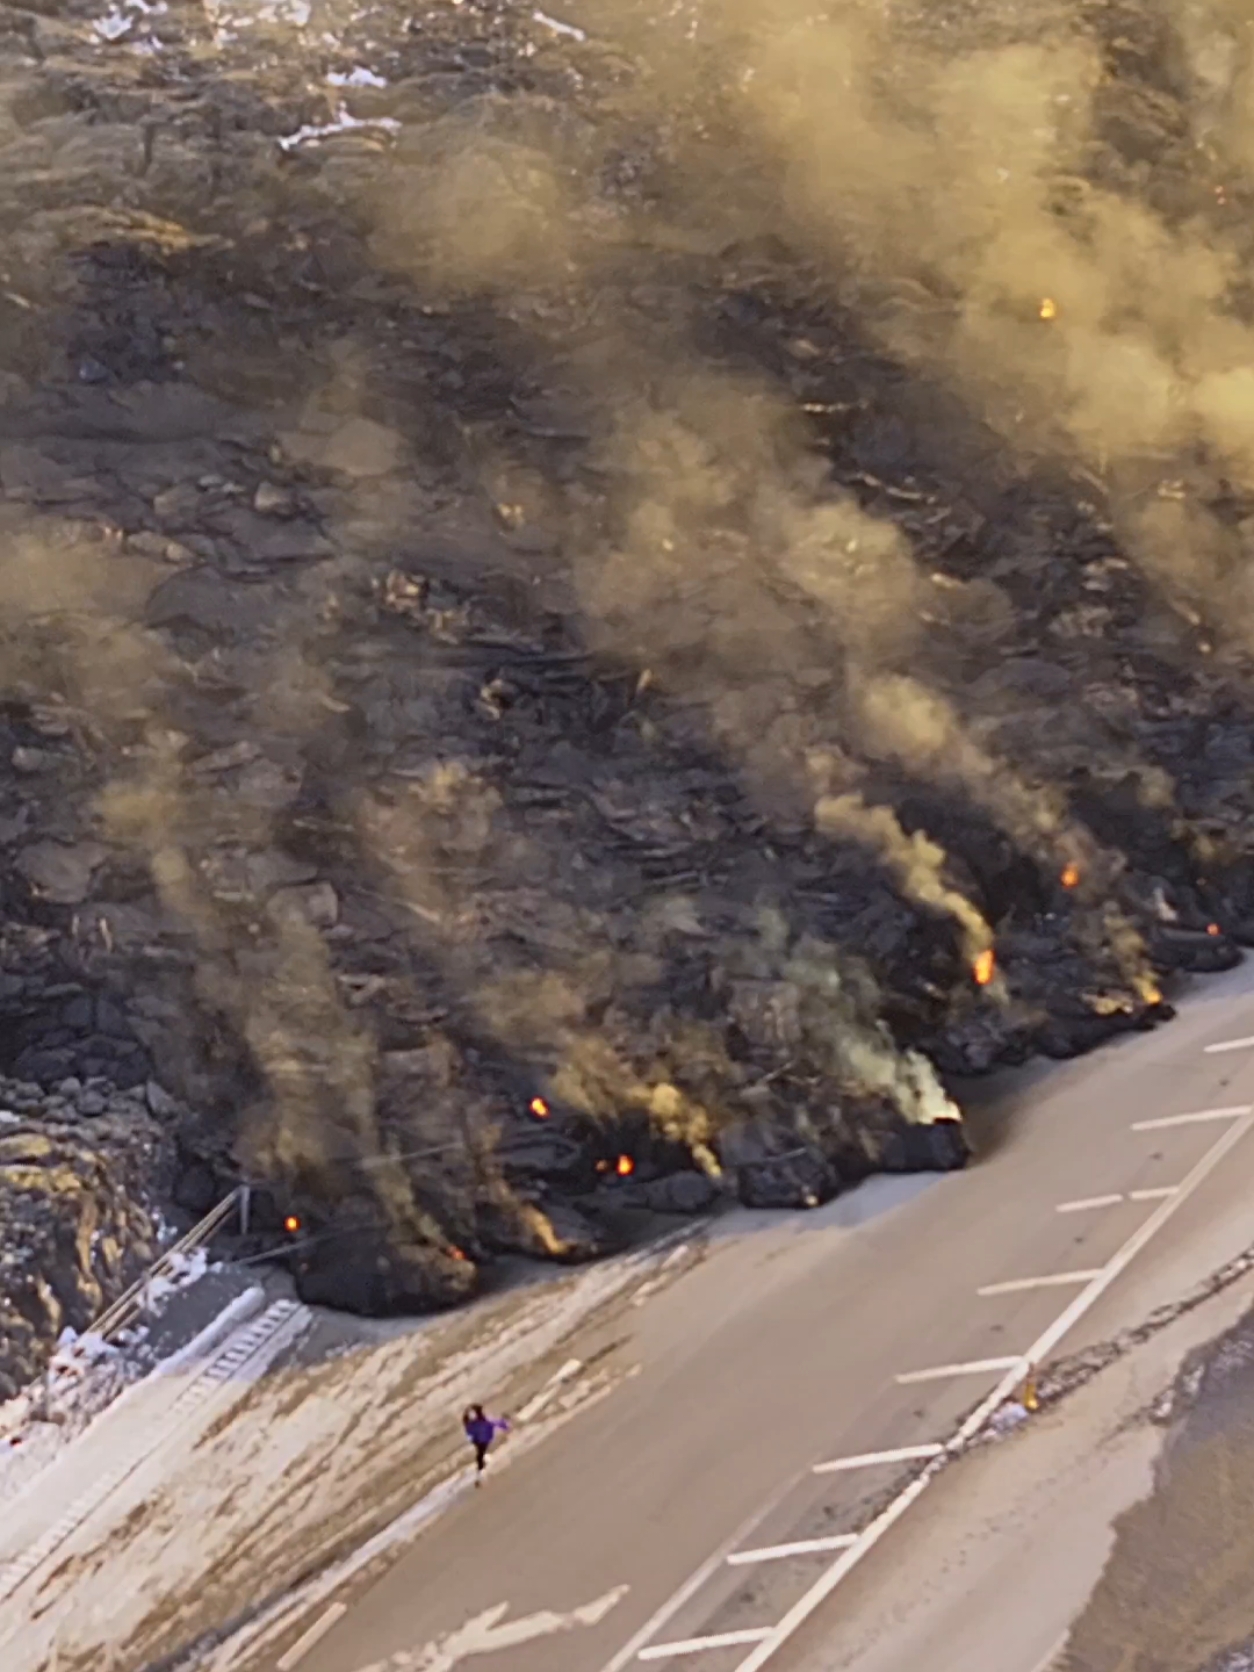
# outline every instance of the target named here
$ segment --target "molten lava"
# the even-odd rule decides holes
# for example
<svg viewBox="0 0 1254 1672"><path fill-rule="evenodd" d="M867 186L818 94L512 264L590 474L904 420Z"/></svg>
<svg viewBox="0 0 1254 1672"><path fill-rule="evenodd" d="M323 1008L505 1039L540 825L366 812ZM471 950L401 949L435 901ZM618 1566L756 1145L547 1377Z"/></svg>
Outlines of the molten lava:
<svg viewBox="0 0 1254 1672"><path fill-rule="evenodd" d="M284 1218L283 1225L284 1230L290 1234L294 1234L301 1229L301 1221L299 1217L293 1214L289 1214Z"/></svg>
<svg viewBox="0 0 1254 1672"><path fill-rule="evenodd" d="M619 1177L629 1177L635 1170L635 1164L633 1158L623 1153L617 1159L615 1169Z"/></svg>
<svg viewBox="0 0 1254 1672"><path fill-rule="evenodd" d="M1069 862L1061 873L1060 880L1063 887L1070 889L1078 885L1080 878L1079 867L1073 862Z"/></svg>
<svg viewBox="0 0 1254 1672"><path fill-rule="evenodd" d="M529 1112L538 1119L548 1119L550 1112L549 1104L542 1098L538 1096L532 1099L529 1105Z"/></svg>
<svg viewBox="0 0 1254 1672"><path fill-rule="evenodd" d="M972 966L973 977L977 985L986 986L992 981L996 967L995 953L990 948L982 951L976 956Z"/></svg>

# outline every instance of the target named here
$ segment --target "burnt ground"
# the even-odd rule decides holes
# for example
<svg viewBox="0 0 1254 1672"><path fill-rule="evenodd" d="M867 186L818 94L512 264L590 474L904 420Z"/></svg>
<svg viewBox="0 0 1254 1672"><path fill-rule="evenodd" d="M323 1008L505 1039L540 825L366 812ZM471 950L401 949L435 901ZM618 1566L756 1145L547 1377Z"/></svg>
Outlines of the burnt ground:
<svg viewBox="0 0 1254 1672"><path fill-rule="evenodd" d="M261 1234L294 1213L306 1293L373 1310L454 1302L502 1251L587 1258L631 1233L634 1213L707 1208L723 1176L751 1203L808 1205L877 1168L954 1164L947 1085L1037 1053L1064 1057L1165 1018L1179 972L1229 968L1254 937L1250 699L1242 547L1252 502L1215 436L1182 432L1171 449L1055 436L1037 406L1022 418L937 350L976 305L926 252L898 261L789 212L785 162L735 114L731 57L687 26L659 50L635 7L588 3L555 21L517 5L101 5L0 5L0 596L1 1071L83 1127L137 1087L164 1137L157 1192L195 1214L241 1175L272 1185ZM1077 39L1102 67L1087 126L1049 184L1051 227L1086 193L1135 207L1177 245L1236 262L1248 240L1239 167L1215 187L1214 94L1154 7L931 9L898 25L925 59ZM1144 535L1147 505L1177 516L1178 569ZM1205 304L1242 331L1247 298L1235 278ZM16 1151L0 1182L16 1193L45 1189ZM1014 332L1049 332L1054 302L1012 319ZM48 1214L91 1214L89 1185ZM666 74L683 39L697 43L678 84ZM1110 319L1141 305L1114 288Z"/></svg>

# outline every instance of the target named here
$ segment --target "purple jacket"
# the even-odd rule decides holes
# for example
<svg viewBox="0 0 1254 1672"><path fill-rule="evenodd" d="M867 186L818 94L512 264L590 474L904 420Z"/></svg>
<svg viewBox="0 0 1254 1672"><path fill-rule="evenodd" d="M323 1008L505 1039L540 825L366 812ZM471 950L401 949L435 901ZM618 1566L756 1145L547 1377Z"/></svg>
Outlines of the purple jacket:
<svg viewBox="0 0 1254 1672"><path fill-rule="evenodd" d="M482 1418L472 1418L464 1422L464 1427L467 1437L474 1445L488 1446L498 1433L506 1433L509 1428L508 1422L502 1419L494 1419L486 1416Z"/></svg>

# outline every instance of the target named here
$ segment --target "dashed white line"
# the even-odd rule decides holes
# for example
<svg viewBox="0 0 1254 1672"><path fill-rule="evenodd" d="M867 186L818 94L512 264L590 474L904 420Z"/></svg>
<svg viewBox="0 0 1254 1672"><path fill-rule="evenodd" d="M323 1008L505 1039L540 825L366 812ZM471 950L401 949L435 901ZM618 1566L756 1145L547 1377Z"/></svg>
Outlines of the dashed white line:
<svg viewBox="0 0 1254 1672"><path fill-rule="evenodd" d="M331 1604L323 1613L276 1662L277 1672L290 1672L316 1644L347 1612L347 1604L338 1601Z"/></svg>
<svg viewBox="0 0 1254 1672"><path fill-rule="evenodd" d="M1176 1193L1176 1185L1135 1189L1125 1193L1116 1193L1073 1200L1056 1205L1055 1212L1065 1214L1099 1209L1127 1202L1138 1203L1166 1199Z"/></svg>
<svg viewBox="0 0 1254 1672"><path fill-rule="evenodd" d="M1001 1281L980 1287L976 1292L979 1297L985 1298L1046 1288L1063 1287L1075 1284L1084 1285L1102 1274L1100 1268L1096 1268L1027 1278Z"/></svg>
<svg viewBox="0 0 1254 1672"><path fill-rule="evenodd" d="M713 1649L760 1643L771 1635L771 1627L749 1628L651 1646L640 1651L636 1657L641 1661L650 1661L700 1653Z"/></svg>
<svg viewBox="0 0 1254 1672"><path fill-rule="evenodd" d="M959 1427L948 1446L956 1451L983 1428L984 1424L1015 1388L1017 1378L1030 1366L1042 1362L1229 1152L1254 1126L1254 1120L1248 1118L1234 1123L1202 1157L1171 1196L1164 1200L1112 1257L1095 1280L1079 1294L1030 1348L1023 1359L1009 1362L1008 1373ZM938 1459L922 1470L862 1532L857 1543L844 1551L779 1620L771 1632L734 1668L734 1672L759 1672L919 1498L940 1472Z"/></svg>
<svg viewBox="0 0 1254 1672"><path fill-rule="evenodd" d="M1254 1035L1210 1044L1204 1048L1204 1054L1216 1054L1245 1049L1254 1048Z"/></svg>
<svg viewBox="0 0 1254 1672"><path fill-rule="evenodd" d="M1110 1194L1068 1201L1057 1205L1055 1211L1061 1214L1065 1214L1098 1209L1119 1204L1125 1200L1123 1193L1112 1193Z"/></svg>
<svg viewBox="0 0 1254 1672"><path fill-rule="evenodd" d="M1138 1132L1149 1131L1243 1117L1251 1113L1252 1105L1237 1105L1156 1118L1133 1123L1131 1130Z"/></svg>
<svg viewBox="0 0 1254 1672"><path fill-rule="evenodd" d="M1012 1356L950 1364L899 1374L894 1378L898 1385L907 1385L958 1376L993 1373L1000 1370L1008 1370L1021 1365L1025 1362L1021 1356Z"/></svg>
<svg viewBox="0 0 1254 1672"><path fill-rule="evenodd" d="M906 1461L927 1460L940 1455L944 1448L939 1444L922 1444L857 1455L816 1464L811 1472L818 1474L835 1473Z"/></svg>
<svg viewBox="0 0 1254 1672"><path fill-rule="evenodd" d="M599 1672L623 1672L637 1657L639 1651L670 1623L714 1574L721 1571L728 1555L740 1548L763 1524L772 1513L786 1502L792 1491L806 1479L807 1470L785 1479L769 1497L689 1577L638 1629L602 1668Z"/></svg>
<svg viewBox="0 0 1254 1672"><path fill-rule="evenodd" d="M846 1548L857 1542L857 1534L843 1534L797 1541L733 1553L727 1557L727 1563L732 1566L747 1565L785 1559L808 1554Z"/></svg>

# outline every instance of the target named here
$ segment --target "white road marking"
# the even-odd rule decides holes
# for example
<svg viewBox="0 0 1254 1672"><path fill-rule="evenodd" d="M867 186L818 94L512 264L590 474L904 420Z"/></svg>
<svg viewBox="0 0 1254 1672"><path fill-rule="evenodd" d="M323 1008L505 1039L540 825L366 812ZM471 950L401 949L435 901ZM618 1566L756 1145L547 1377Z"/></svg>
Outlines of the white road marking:
<svg viewBox="0 0 1254 1672"><path fill-rule="evenodd" d="M1119 1204L1126 1199L1121 1192L1105 1195L1073 1200L1057 1205L1055 1211L1064 1214L1098 1209Z"/></svg>
<svg viewBox="0 0 1254 1672"><path fill-rule="evenodd" d="M347 1604L338 1601L331 1604L323 1613L276 1662L277 1672L290 1672L316 1644L347 1612Z"/></svg>
<svg viewBox="0 0 1254 1672"><path fill-rule="evenodd" d="M643 1624L626 1644L601 1668L599 1672L623 1672L637 1657L637 1653L657 1635L725 1563L728 1555L740 1548L808 1476L807 1470L785 1479L769 1497L733 1533ZM214 1668L211 1672L230 1672L230 1668Z"/></svg>
<svg viewBox="0 0 1254 1672"><path fill-rule="evenodd" d="M1100 1268L1096 1268L1029 1278L1001 1281L980 1287L977 1291L978 1297L991 1297L1040 1289L1088 1283L1100 1275Z"/></svg>
<svg viewBox="0 0 1254 1672"><path fill-rule="evenodd" d="M1082 1291L1029 1349L1027 1353L958 1428L947 1448L955 1451L977 1434L1003 1401L1015 1391L1024 1367L1039 1363L1062 1340L1254 1124L1250 1116L1234 1123L1198 1162L1175 1191L1154 1210L1109 1261L1098 1278ZM939 1458L926 1466L860 1535L857 1543L841 1554L744 1660L735 1667L733 1672L759 1672L906 1512L936 1478L943 1464Z"/></svg>
<svg viewBox="0 0 1254 1672"><path fill-rule="evenodd" d="M771 1627L750 1628L652 1646L639 1652L637 1659L644 1661L658 1660L675 1656L695 1654L713 1649L760 1642L771 1635Z"/></svg>
<svg viewBox="0 0 1254 1672"><path fill-rule="evenodd" d="M1026 1361L1020 1357L1003 1357L945 1365L921 1370L898 1374L895 1378L897 1384L906 1385L970 1374L983 1374L1021 1366Z"/></svg>
<svg viewBox="0 0 1254 1672"><path fill-rule="evenodd" d="M1070 1627L1061 1634L1061 1635L1051 1648L1033 1669L1033 1672L1051 1672L1059 1655L1065 1646L1070 1635Z"/></svg>
<svg viewBox="0 0 1254 1672"><path fill-rule="evenodd" d="M1254 1036L1249 1036L1210 1044L1204 1048L1204 1054L1217 1054L1235 1050L1254 1048Z"/></svg>
<svg viewBox="0 0 1254 1672"><path fill-rule="evenodd" d="M939 1455L945 1448L939 1444L925 1444L851 1456L814 1465L812 1472L816 1474L834 1473L905 1461L927 1460Z"/></svg>
<svg viewBox="0 0 1254 1672"><path fill-rule="evenodd" d="M785 1559L806 1554L846 1548L857 1541L857 1534L844 1534L803 1540L750 1550L735 1552L727 1557L728 1565L738 1566Z"/></svg>
<svg viewBox="0 0 1254 1672"><path fill-rule="evenodd" d="M1149 1131L1243 1117L1251 1114L1251 1105L1237 1105L1157 1118L1133 1123L1130 1130L1139 1132Z"/></svg>
<svg viewBox="0 0 1254 1672"><path fill-rule="evenodd" d="M1127 1194L1117 1193L1073 1200L1056 1205L1055 1212L1066 1214L1103 1208L1120 1204L1126 1201L1133 1203L1164 1199L1175 1194L1176 1186L1163 1186L1130 1190Z"/></svg>
<svg viewBox="0 0 1254 1672"><path fill-rule="evenodd" d="M466 1622L458 1629L403 1655L402 1662L426 1672L450 1672L463 1660L519 1645L546 1636L596 1624L606 1617L631 1588L621 1584L591 1602L564 1614L546 1610L511 1621L505 1619L509 1606L508 1602L492 1606ZM359 1672L374 1672L391 1664L387 1661L362 1668Z"/></svg>

